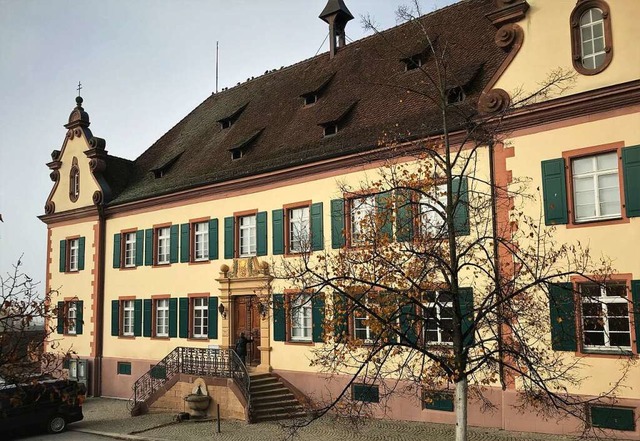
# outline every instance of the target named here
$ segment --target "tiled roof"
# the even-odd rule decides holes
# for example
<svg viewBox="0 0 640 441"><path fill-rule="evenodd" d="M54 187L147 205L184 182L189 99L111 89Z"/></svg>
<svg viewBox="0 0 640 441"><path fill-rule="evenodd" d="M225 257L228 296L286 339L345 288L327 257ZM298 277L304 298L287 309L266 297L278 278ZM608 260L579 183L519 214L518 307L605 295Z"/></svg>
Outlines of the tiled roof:
<svg viewBox="0 0 640 441"><path fill-rule="evenodd" d="M257 174L376 148L384 133L410 133L415 137L437 134L442 131L439 109L426 97L406 92L408 88L424 91L434 90L419 69L406 71L402 59L415 54L410 52L427 44L421 29L427 29L432 40L437 37L436 50L446 48L449 77L446 84L464 86L467 99L473 102L507 55L494 43L495 29L485 15L495 8L493 0L466 0L424 16L419 19L352 43L340 49L333 59L326 53L260 77L209 97L133 162L128 182L109 204L114 205L208 184ZM345 115L337 135L324 138L321 123ZM330 78L316 105L305 106L301 96L321 86ZM259 136L255 138L241 159L233 161L229 151L259 132ZM162 177L155 179L152 171L180 155ZM243 109L231 127L223 129L219 122L235 114L239 109ZM425 68L431 71L430 60L431 55L425 60Z"/></svg>

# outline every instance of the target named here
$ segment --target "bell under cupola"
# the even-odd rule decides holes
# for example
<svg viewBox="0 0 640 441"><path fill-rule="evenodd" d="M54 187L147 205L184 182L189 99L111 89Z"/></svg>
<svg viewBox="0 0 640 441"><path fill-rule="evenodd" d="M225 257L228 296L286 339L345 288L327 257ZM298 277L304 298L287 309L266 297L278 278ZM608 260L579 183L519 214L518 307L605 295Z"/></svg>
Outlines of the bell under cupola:
<svg viewBox="0 0 640 441"><path fill-rule="evenodd" d="M338 49L346 45L346 38L345 29L347 22L353 19L354 17L346 6L343 0L328 0L327 4L322 12L319 16L322 20L329 24L330 58L334 58L338 50Z"/></svg>

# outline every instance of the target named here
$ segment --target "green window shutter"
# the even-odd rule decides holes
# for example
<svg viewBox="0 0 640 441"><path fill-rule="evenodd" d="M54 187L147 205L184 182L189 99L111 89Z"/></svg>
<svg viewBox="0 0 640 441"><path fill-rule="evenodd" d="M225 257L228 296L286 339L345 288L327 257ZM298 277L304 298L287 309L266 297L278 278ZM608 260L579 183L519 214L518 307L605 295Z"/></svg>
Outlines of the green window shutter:
<svg viewBox="0 0 640 441"><path fill-rule="evenodd" d="M474 336L475 332L474 327L474 309L473 288L459 288L460 303L462 318L462 332L465 346L471 346L474 342Z"/></svg>
<svg viewBox="0 0 640 441"><path fill-rule="evenodd" d="M232 259L234 256L234 224L235 220L234 217L226 217L224 220L224 259Z"/></svg>
<svg viewBox="0 0 640 441"><path fill-rule="evenodd" d="M332 248L336 249L344 247L346 243L345 238L345 209L344 211L345 201L342 199L331 200L331 226L332 244Z"/></svg>
<svg viewBox="0 0 640 441"><path fill-rule="evenodd" d="M352 397L354 401L368 402L373 403L379 403L379 390L378 386L361 384L352 384Z"/></svg>
<svg viewBox="0 0 640 441"><path fill-rule="evenodd" d="M410 241L413 239L414 229L414 219L412 199L412 191L404 189L396 191L396 207L397 211L396 220L396 239L399 241Z"/></svg>
<svg viewBox="0 0 640 441"><path fill-rule="evenodd" d="M400 340L402 344L415 345L417 342L417 333L415 327L416 314L415 310L415 306L412 304L407 304L401 307L399 319L400 327L402 335Z"/></svg>
<svg viewBox="0 0 640 441"><path fill-rule="evenodd" d="M546 225L564 224L568 224L568 213L566 183L565 170L565 162L562 157L557 159L542 161L542 172L543 194L545 222Z"/></svg>
<svg viewBox="0 0 640 441"><path fill-rule="evenodd" d="M138 230L136 233L136 253L135 260L136 266L143 266L144 244L144 230Z"/></svg>
<svg viewBox="0 0 640 441"><path fill-rule="evenodd" d="M208 337L211 339L218 339L218 297L209 297L208 302Z"/></svg>
<svg viewBox="0 0 640 441"><path fill-rule="evenodd" d="M219 245L218 240L218 218L209 220L208 230L209 252L209 260L217 260L219 257L219 253L218 249Z"/></svg>
<svg viewBox="0 0 640 441"><path fill-rule="evenodd" d="M179 231L179 225L172 225L170 228L170 263L178 263L178 253Z"/></svg>
<svg viewBox="0 0 640 441"><path fill-rule="evenodd" d="M556 284L549 284L549 293L550 315L551 326L552 348L558 351L577 351L575 314L575 302L572 283L558 283Z"/></svg>
<svg viewBox="0 0 640 441"><path fill-rule="evenodd" d="M452 185L453 201L455 209L453 217L454 229L457 235L470 235L469 213L468 196L469 196L468 187L468 177L463 177L461 178L457 177L452 180Z"/></svg>
<svg viewBox="0 0 640 441"><path fill-rule="evenodd" d="M286 315L284 301L284 294L273 294L273 310L274 328L273 337L274 341L286 341Z"/></svg>
<svg viewBox="0 0 640 441"><path fill-rule="evenodd" d="M180 262L184 263L190 261L190 223L180 224Z"/></svg>
<svg viewBox="0 0 640 441"><path fill-rule="evenodd" d="M59 258L60 256L59 265L59 271L61 272L65 272L66 268L66 240L60 240L60 249Z"/></svg>
<svg viewBox="0 0 640 441"><path fill-rule="evenodd" d="M272 237L273 245L272 243L273 251L273 255L280 255L284 254L284 209L277 209L272 211Z"/></svg>
<svg viewBox="0 0 640 441"><path fill-rule="evenodd" d="M76 334L79 335L83 334L83 301L76 301Z"/></svg>
<svg viewBox="0 0 640 441"><path fill-rule="evenodd" d="M147 266L152 266L154 262L154 258L153 254L154 248L154 242L153 237L154 233L153 229L146 229L145 232L145 260L144 264Z"/></svg>
<svg viewBox="0 0 640 441"><path fill-rule="evenodd" d="M113 268L120 268L121 266L121 235L120 233L116 233L115 235L114 233L114 239L113 244L114 242L113 255Z"/></svg>
<svg viewBox="0 0 640 441"><path fill-rule="evenodd" d="M629 408L594 406L590 408L592 426L600 428L611 429L625 431L635 431L635 417L633 409Z"/></svg>
<svg viewBox="0 0 640 441"><path fill-rule="evenodd" d="M134 332L134 336L138 337L142 335L142 300L137 298L134 302L134 320L133 324Z"/></svg>
<svg viewBox="0 0 640 441"><path fill-rule="evenodd" d="M632 280L631 285L633 308L633 313L635 330L636 340L636 345L639 354L640 352L640 280Z"/></svg>
<svg viewBox="0 0 640 441"><path fill-rule="evenodd" d="M177 298L170 298L169 301L169 338L173 338L177 337Z"/></svg>
<svg viewBox="0 0 640 441"><path fill-rule="evenodd" d="M341 337L348 334L348 305L344 295L336 293L333 297L333 311L334 335L337 340L341 340Z"/></svg>
<svg viewBox="0 0 640 441"><path fill-rule="evenodd" d="M64 334L64 330L65 306L63 301L59 301L58 303L57 301L57 326L56 330L58 334Z"/></svg>
<svg viewBox="0 0 640 441"><path fill-rule="evenodd" d="M189 338L189 298L181 297L179 300L179 338Z"/></svg>
<svg viewBox="0 0 640 441"><path fill-rule="evenodd" d="M380 238L384 237L388 240L392 240L393 236L393 218L392 214L393 210L392 203L392 193L388 191L376 195L375 200L376 200L377 214L378 217L377 222L382 222L380 229Z"/></svg>
<svg viewBox="0 0 640 441"><path fill-rule="evenodd" d="M152 335L153 324L152 321L152 299L143 299L143 337L151 337Z"/></svg>
<svg viewBox="0 0 640 441"><path fill-rule="evenodd" d="M111 300L111 336L118 336L120 333L119 327L120 323L119 310L119 300Z"/></svg>
<svg viewBox="0 0 640 441"><path fill-rule="evenodd" d="M325 307L325 302L323 294L314 294L312 298L312 338L313 342L323 342L324 327Z"/></svg>
<svg viewBox="0 0 640 441"><path fill-rule="evenodd" d="M630 217L636 217L640 216L640 146L627 147L622 149L622 160L624 184L626 216Z"/></svg>
<svg viewBox="0 0 640 441"><path fill-rule="evenodd" d="M258 256L264 256L268 254L267 247L267 211L257 213L256 220L257 227L256 232L257 236L256 237L256 250Z"/></svg>
<svg viewBox="0 0 640 441"><path fill-rule="evenodd" d="M313 251L320 251L324 249L323 208L323 202L311 204L310 211L311 235L311 245Z"/></svg>
<svg viewBox="0 0 640 441"><path fill-rule="evenodd" d="M85 262L85 237L80 237L79 239L78 256L78 269L79 271L84 270Z"/></svg>

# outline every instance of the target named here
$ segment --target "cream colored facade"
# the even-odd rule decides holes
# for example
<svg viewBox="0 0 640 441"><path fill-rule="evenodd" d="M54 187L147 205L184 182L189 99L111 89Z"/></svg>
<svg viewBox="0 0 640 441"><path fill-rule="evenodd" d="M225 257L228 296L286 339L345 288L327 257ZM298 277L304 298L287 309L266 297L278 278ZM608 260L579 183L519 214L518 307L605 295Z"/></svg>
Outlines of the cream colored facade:
<svg viewBox="0 0 640 441"><path fill-rule="evenodd" d="M71 348L82 358L93 360L94 390L104 395L130 398L132 383L177 346L230 348L234 345L233 298L239 295L267 296L293 288L285 281L272 279L270 273L286 257L272 255L271 211L296 202L323 203L324 250L331 250L331 200L342 197L344 187L360 190L363 182L377 179L382 162L363 159L361 165L331 159L331 167L310 165L306 173L279 172L270 181L241 179L224 188L211 185L196 193L184 192L180 197L160 196L149 202L133 202L100 210L94 206L94 193L102 190L84 152L90 148L82 125L70 122L70 132L78 131L79 135L67 140L60 156L59 179L50 197L56 208L46 221L49 227L47 288L60 289L60 300L78 299L84 301L84 334L61 336L61 349ZM529 109L520 110L504 119L508 128L503 147L511 152L502 164L495 158L496 175L504 179L530 178L530 189L542 188L541 162L581 149L615 144L623 148L640 144L640 50L636 20L640 13L640 3L629 0L609 0L614 55L608 68L595 75L577 74L572 86L559 95L550 94L544 102L534 105L534 116L528 116ZM557 68L573 72L569 18L577 2L573 1L528 0L529 10L522 8L524 17L515 23L520 29L521 44L491 87L516 96L518 91L532 92ZM180 298L195 294L217 298L228 313L217 317L217 338L202 339L112 336L110 303L123 299L147 300L164 295ZM116 268L111 263L115 245L114 236L123 232L149 230L158 226L179 225L206 218L218 220L219 258L197 263L177 263ZM273 317L270 312L260 319L261 338L259 371L274 371L309 396L326 396L339 390L339 382L331 384L310 365L316 343L298 344L273 340ZM558 243L587 242L593 255L610 255L617 272L640 281L640 262L635 255L640 242L640 218L626 218L627 223L611 224L556 225L555 236ZM267 255L258 257L252 273L230 275L227 269L249 264L243 259L224 259L224 219L248 210L267 211ZM515 384L506 391L491 387L487 395L498 405L499 415L487 416L477 409L471 411L470 421L474 425L570 434L577 426L572 422L564 425L542 422L523 423L506 404L516 404ZM620 365L617 356L578 352L565 354L568 360L579 358L585 364L580 376L587 378L579 388L570 391L579 395L599 395L615 377ZM59 242L74 237L85 237L85 268L77 272L59 272ZM412 401L392 400L391 417L440 422L453 422L452 414L423 410L417 396ZM640 367L635 366L623 385L619 405L640 414ZM80 190L77 202L70 201L68 185L72 158L77 157L80 174ZM475 177L490 181L489 150L479 149ZM638 439L639 428L612 432L618 438ZM540 216L541 199L526 206L527 215ZM120 375L117 363L131 363L131 375ZM611 102L617 92L626 99L621 106ZM636 331L631 331L635 348Z"/></svg>

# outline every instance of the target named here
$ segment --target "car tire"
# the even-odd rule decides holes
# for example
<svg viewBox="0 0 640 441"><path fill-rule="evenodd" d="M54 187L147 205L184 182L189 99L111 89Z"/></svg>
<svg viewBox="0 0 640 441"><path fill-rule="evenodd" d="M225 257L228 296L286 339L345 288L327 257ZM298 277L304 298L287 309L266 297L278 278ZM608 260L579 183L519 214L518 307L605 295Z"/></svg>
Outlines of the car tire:
<svg viewBox="0 0 640 441"><path fill-rule="evenodd" d="M47 422L47 431L52 434L59 433L63 432L66 427L66 420L62 415L56 414L49 418Z"/></svg>

